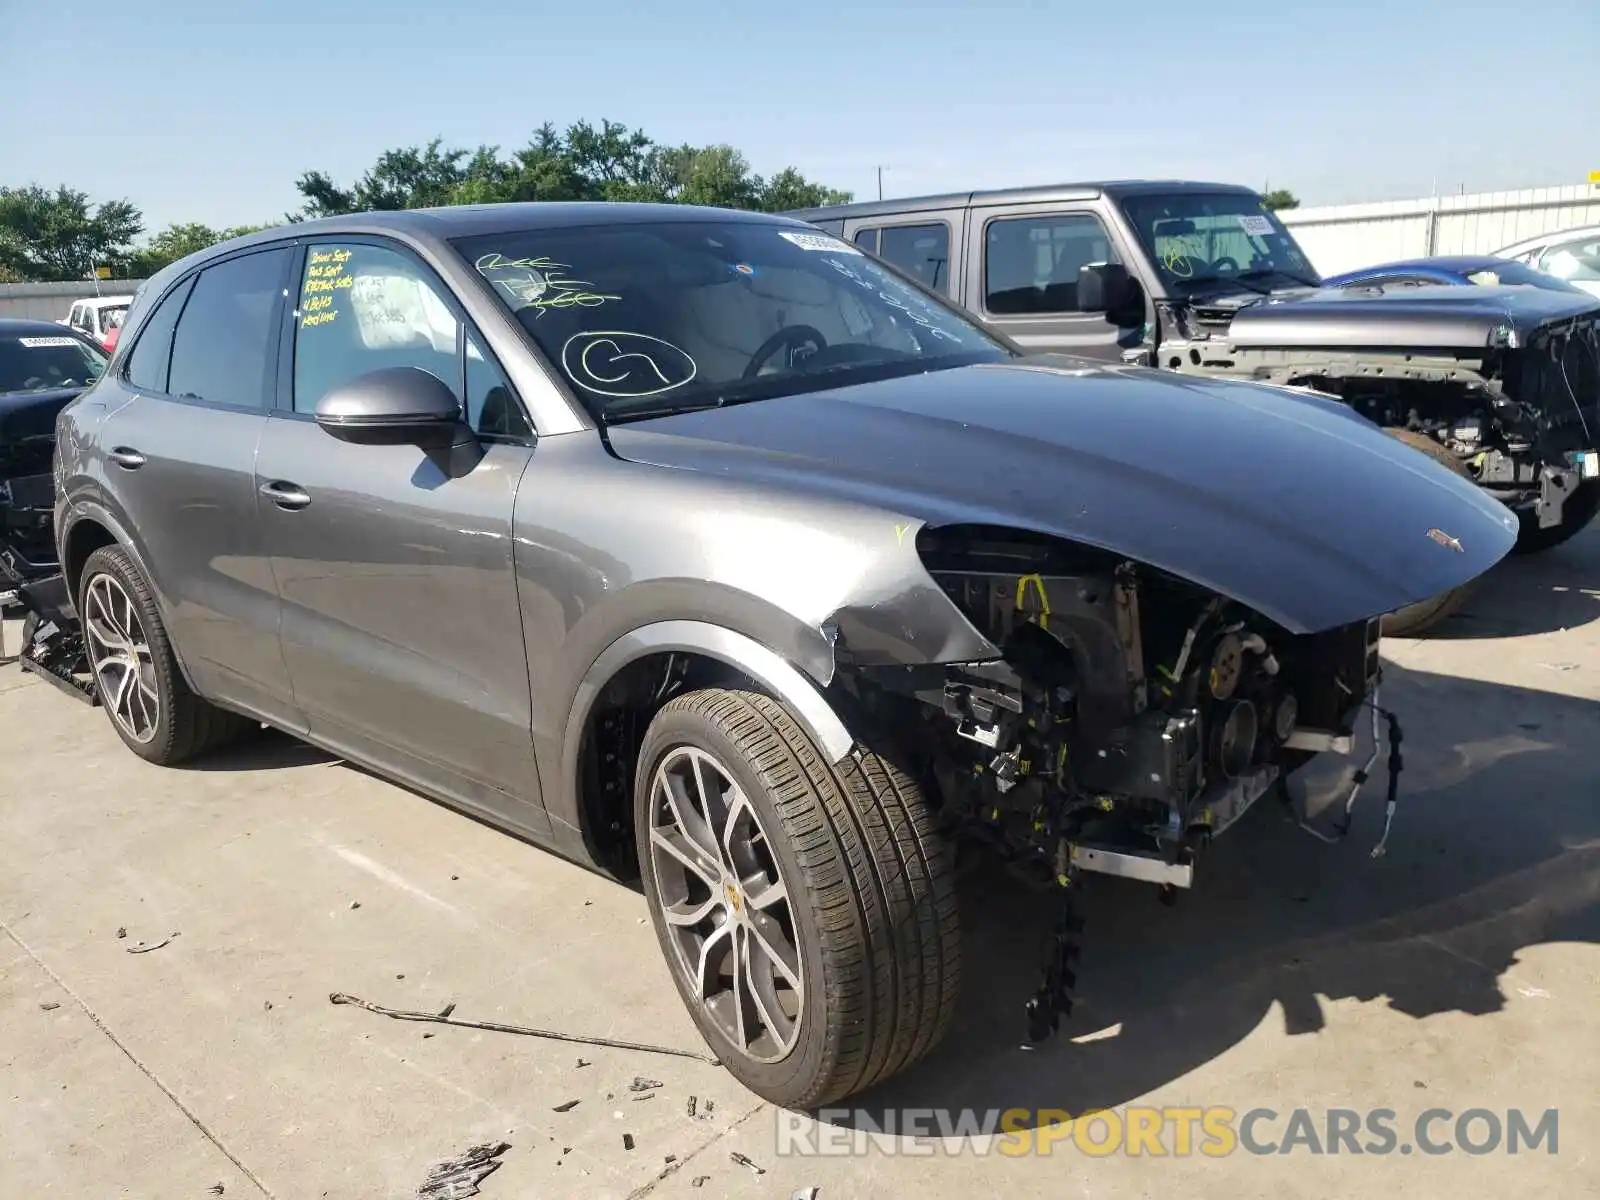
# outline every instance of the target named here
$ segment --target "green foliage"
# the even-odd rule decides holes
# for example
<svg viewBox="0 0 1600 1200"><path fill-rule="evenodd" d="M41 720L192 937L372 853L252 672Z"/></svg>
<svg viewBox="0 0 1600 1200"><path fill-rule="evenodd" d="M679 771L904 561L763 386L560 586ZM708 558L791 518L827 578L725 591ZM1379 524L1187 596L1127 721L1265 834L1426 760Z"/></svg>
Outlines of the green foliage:
<svg viewBox="0 0 1600 1200"><path fill-rule="evenodd" d="M1273 211L1298 208L1301 201L1288 189L1278 188L1267 191L1263 197L1263 202L1266 208Z"/></svg>
<svg viewBox="0 0 1600 1200"><path fill-rule="evenodd" d="M87 194L62 185L53 192L35 183L18 188L0 187L0 269L21 280L79 280L90 276L97 265L120 265L130 243L143 229L140 211L125 200L107 201L91 208Z"/></svg>
<svg viewBox="0 0 1600 1200"><path fill-rule="evenodd" d="M731 146L661 146L640 131L606 119L597 126L582 120L561 132L548 122L536 130L527 145L503 157L499 147L448 148L437 138L423 146L390 150L349 187L341 187L322 171L307 171L296 183L306 205L298 216L305 218L371 210L391 210L445 205L521 201L623 201L680 203L775 211L848 201L850 194L807 181L795 168L786 168L768 180L754 173L745 157Z"/></svg>
<svg viewBox="0 0 1600 1200"><path fill-rule="evenodd" d="M225 240L244 235L266 227L259 225L234 227L218 231L201 223L173 224L153 236L149 242L128 256L127 274L134 278L147 278L175 261Z"/></svg>
<svg viewBox="0 0 1600 1200"><path fill-rule="evenodd" d="M774 212L848 202L851 194L809 181L791 166L766 179L755 173L742 153L729 145L662 145L623 124L603 119L598 125L581 120L561 131L548 122L536 129L525 146L503 155L499 146L447 147L439 137L424 145L388 149L358 179L343 187L324 171L306 171L295 183L304 204L277 224L352 212L515 201L618 201L679 203ZM194 252L265 226L244 226L219 230L200 223L176 223L155 233L141 246L131 244L143 230L142 213L129 202L115 199L92 207L85 193L62 186L53 191L31 185L0 189L0 281L71 280L87 278L97 266L110 266L119 278L144 278Z"/></svg>

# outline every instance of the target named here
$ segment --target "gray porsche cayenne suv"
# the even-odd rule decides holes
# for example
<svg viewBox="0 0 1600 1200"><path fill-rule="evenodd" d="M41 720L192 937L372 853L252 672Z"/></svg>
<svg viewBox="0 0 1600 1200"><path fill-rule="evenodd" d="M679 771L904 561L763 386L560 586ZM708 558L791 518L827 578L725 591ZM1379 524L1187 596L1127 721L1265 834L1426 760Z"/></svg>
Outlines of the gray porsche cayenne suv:
<svg viewBox="0 0 1600 1200"><path fill-rule="evenodd" d="M118 736L145 760L176 764L261 724L275 726L596 869L640 880L671 976L709 1045L743 1083L772 1102L805 1107L846 1097L908 1066L939 1041L957 1000L961 950L951 848L984 841L1035 874L1053 904L1088 870L1187 887L1203 844L1317 752L1347 750L1358 719L1377 710L1379 617L1479 575L1511 548L1516 528L1501 505L1334 402L1270 387L1029 355L861 249L786 218L683 207L539 204L371 214L297 224L233 240L170 266L140 290L110 368L57 421L55 530L100 699ZM1070 972L1053 968L1029 1008L1041 1037L1070 1005Z"/></svg>

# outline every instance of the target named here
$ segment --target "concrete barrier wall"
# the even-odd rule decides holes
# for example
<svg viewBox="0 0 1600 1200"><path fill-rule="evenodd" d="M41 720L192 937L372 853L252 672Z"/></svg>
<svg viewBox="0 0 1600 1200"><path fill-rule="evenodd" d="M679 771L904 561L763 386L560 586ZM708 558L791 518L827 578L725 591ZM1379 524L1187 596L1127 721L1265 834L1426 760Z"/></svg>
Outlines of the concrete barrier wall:
<svg viewBox="0 0 1600 1200"><path fill-rule="evenodd" d="M1393 260L1437 254L1490 254L1527 237L1600 223L1600 183L1435 197L1400 201L1281 210L1278 215L1299 241L1319 272L1328 275Z"/></svg>
<svg viewBox="0 0 1600 1200"><path fill-rule="evenodd" d="M55 321L65 318L74 300L93 296L131 295L145 280L100 280L97 288L95 281L0 284L0 318L24 318Z"/></svg>

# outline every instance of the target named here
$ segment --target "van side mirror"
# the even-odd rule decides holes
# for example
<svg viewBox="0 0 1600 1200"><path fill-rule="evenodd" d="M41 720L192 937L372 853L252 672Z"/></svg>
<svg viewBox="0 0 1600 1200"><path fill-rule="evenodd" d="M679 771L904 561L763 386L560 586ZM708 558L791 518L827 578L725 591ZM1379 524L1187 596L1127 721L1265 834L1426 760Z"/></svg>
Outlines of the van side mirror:
<svg viewBox="0 0 1600 1200"><path fill-rule="evenodd" d="M1077 288L1078 306L1081 311L1106 313L1109 320L1125 312L1137 298L1136 285L1124 265L1117 263L1097 263L1083 266L1079 271Z"/></svg>
<svg viewBox="0 0 1600 1200"><path fill-rule="evenodd" d="M430 372L414 367L396 367L369 372L331 390L318 402L315 412L317 424L330 433L354 441L409 442L415 444L430 444L456 440L465 429L461 406L451 388Z"/></svg>

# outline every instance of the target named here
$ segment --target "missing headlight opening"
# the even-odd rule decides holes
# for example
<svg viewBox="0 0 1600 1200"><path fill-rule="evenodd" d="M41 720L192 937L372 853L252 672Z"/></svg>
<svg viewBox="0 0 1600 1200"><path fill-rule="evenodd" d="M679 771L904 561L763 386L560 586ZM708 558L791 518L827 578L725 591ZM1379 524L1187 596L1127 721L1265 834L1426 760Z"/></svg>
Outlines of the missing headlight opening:
<svg viewBox="0 0 1600 1200"><path fill-rule="evenodd" d="M1028 1005L1030 1039L1046 1038L1071 1009L1079 920L1072 893L1078 872L1101 872L1156 884L1167 904L1191 884L1197 852L1270 791L1288 804L1286 776L1322 750L1350 751L1363 711L1371 714L1373 756L1358 770L1330 834L1301 822L1326 841L1345 836L1357 793L1377 758L1379 714L1390 722L1389 794L1383 838L1387 839L1400 769L1398 720L1378 707L1380 617L1297 636L1243 605L1151 568L1043 537L970 527L922 530L918 549L931 575L969 622L1002 652L999 660L907 668L860 668L854 675L866 707L894 720L895 742L916 748L918 769L952 833L981 841L1024 877L1058 892L1060 907L1039 990Z"/></svg>

